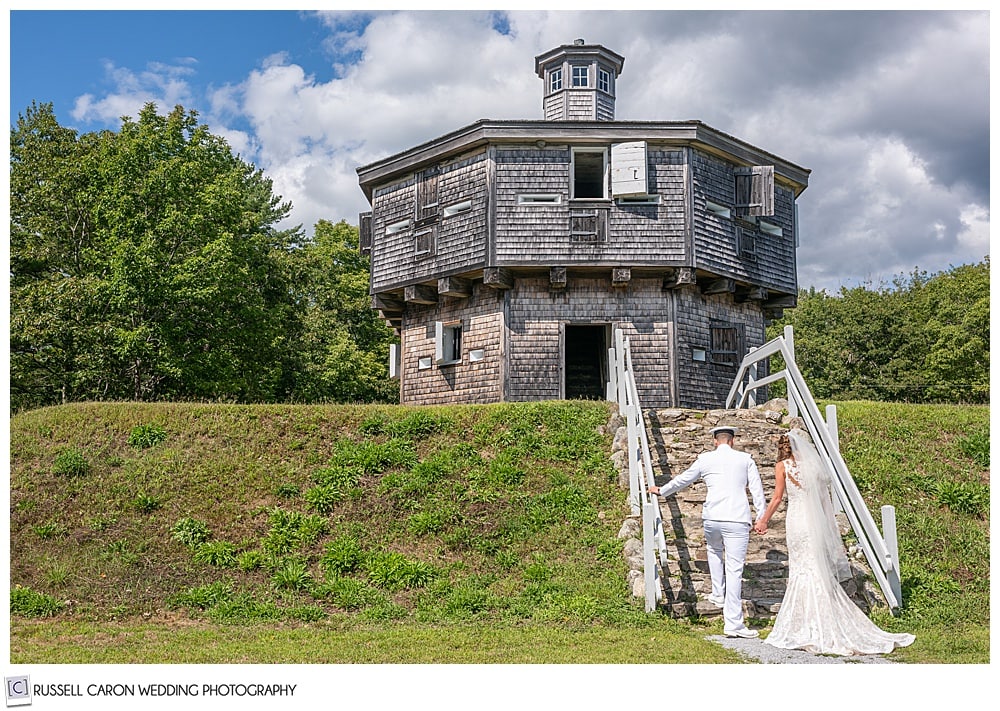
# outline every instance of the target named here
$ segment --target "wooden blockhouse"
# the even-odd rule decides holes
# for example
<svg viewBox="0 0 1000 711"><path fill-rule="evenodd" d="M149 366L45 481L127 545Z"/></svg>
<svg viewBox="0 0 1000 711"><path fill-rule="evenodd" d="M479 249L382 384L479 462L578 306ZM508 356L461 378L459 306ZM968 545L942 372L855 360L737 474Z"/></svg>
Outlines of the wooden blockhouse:
<svg viewBox="0 0 1000 711"><path fill-rule="evenodd" d="M810 171L697 121L615 121L615 91L625 58L601 46L577 41L537 56L534 68L543 82L543 120L483 120L358 169L359 182L372 208L360 216L360 249L370 256L372 306L395 328L401 343L393 348L389 370L399 379L402 404L476 403L605 397L612 327L621 327L629 337L641 402L647 407L721 408L742 355L765 341L765 323L796 304L797 197L806 187Z"/></svg>

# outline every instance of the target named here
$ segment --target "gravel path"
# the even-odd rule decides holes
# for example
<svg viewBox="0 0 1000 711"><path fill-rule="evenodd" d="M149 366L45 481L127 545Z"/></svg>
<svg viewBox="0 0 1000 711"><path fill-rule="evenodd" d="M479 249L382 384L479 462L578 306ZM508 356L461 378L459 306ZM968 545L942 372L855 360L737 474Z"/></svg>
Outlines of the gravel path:
<svg viewBox="0 0 1000 711"><path fill-rule="evenodd" d="M898 664L882 655L868 655L850 656L820 655L800 650L790 650L780 649L764 643L761 639L730 638L723 635L712 635L705 638L740 654L748 659L765 664Z"/></svg>

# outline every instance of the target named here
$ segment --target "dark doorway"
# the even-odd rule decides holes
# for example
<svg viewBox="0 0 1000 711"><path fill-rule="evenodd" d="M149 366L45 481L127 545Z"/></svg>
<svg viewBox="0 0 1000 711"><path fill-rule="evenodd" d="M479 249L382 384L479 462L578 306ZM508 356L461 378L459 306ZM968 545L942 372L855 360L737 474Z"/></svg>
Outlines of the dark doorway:
<svg viewBox="0 0 1000 711"><path fill-rule="evenodd" d="M607 355L608 347L607 334L608 328L604 325L567 325L565 327L564 370L565 386L564 390L566 399L581 399L602 400L606 398L606 384L608 379L607 364Z"/></svg>

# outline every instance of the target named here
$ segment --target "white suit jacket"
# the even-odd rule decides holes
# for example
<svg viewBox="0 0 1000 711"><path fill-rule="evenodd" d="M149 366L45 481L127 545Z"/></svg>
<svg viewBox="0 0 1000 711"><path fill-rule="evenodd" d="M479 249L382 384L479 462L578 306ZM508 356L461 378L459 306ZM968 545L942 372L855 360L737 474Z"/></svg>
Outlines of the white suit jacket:
<svg viewBox="0 0 1000 711"><path fill-rule="evenodd" d="M692 466L659 489L659 496L669 496L689 486L699 479L703 479L707 486L706 500L703 506L702 518L708 520L752 523L751 514L746 492L749 487L757 517L763 514L766 504L762 483L756 464L749 454L733 450L729 445L720 444L715 450L703 453L697 459Z"/></svg>

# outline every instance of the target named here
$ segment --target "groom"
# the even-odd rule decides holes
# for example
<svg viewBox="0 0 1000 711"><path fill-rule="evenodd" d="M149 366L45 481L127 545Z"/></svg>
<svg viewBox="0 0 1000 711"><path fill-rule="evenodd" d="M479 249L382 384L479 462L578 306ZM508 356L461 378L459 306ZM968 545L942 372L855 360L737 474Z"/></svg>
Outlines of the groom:
<svg viewBox="0 0 1000 711"><path fill-rule="evenodd" d="M716 449L701 454L691 467L662 487L650 486L648 492L662 496L671 496L702 478L708 487L702 514L712 586L708 601L723 608L724 632L729 637L755 638L759 632L745 627L742 609L742 576L751 525L751 514L746 492L749 487L758 520L764 514L766 504L761 478L754 460L749 454L732 450L732 443L738 430L734 427L721 426L710 429Z"/></svg>

